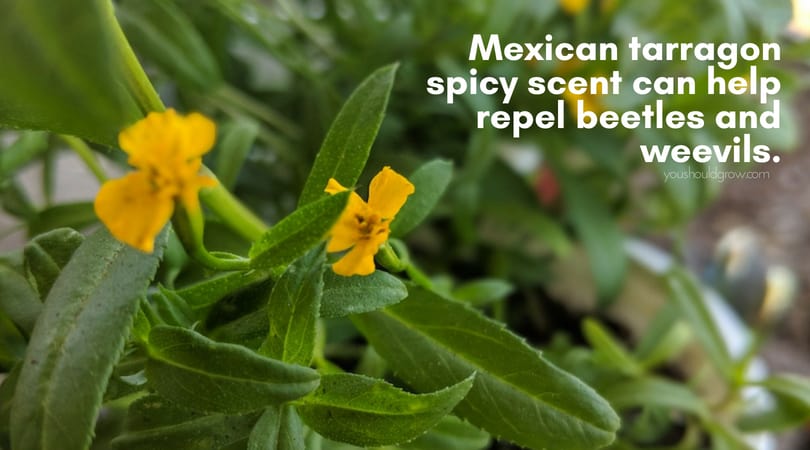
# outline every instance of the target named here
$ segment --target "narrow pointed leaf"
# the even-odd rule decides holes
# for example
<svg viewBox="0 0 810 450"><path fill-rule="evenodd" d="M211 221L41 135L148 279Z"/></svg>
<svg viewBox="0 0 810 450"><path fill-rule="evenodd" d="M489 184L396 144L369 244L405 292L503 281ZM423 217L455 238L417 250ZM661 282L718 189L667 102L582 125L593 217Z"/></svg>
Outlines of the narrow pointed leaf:
<svg viewBox="0 0 810 450"><path fill-rule="evenodd" d="M36 131L21 132L18 139L11 145L3 149L0 153L0 180L13 176L17 171L37 158L43 153L48 150L48 133Z"/></svg>
<svg viewBox="0 0 810 450"><path fill-rule="evenodd" d="M594 349L597 357L600 363L607 367L611 367L629 376L634 377L641 375L643 370L637 361L631 356L627 350L607 329L594 319L588 318L583 323L583 333L588 342Z"/></svg>
<svg viewBox="0 0 810 450"><path fill-rule="evenodd" d="M250 434L247 450L305 450L303 425L294 407L290 405L268 408L262 415Z"/></svg>
<svg viewBox="0 0 810 450"><path fill-rule="evenodd" d="M221 129L220 134L220 138L217 147L216 174L221 184L231 191L234 188L240 171L259 133L259 127L256 122L248 120L233 122Z"/></svg>
<svg viewBox="0 0 810 450"><path fill-rule="evenodd" d="M309 366L314 355L316 326L323 288L324 254L322 248L317 248L288 267L274 287L268 303L269 331L265 340L258 352L264 355L288 363Z"/></svg>
<svg viewBox="0 0 810 450"><path fill-rule="evenodd" d="M774 395L774 402L768 409L761 411L755 411L743 416L739 422L739 426L746 431L756 432L766 430L780 430L795 426L805 422L810 418L810 379L798 375L786 374L780 374L768 378L756 384L769 390Z"/></svg>
<svg viewBox="0 0 810 450"><path fill-rule="evenodd" d="M47 296L54 282L60 274L62 269L68 262L76 249L80 246L84 239L83 235L71 229L62 228L37 236L27 243L24 249L24 263L26 274L42 299Z"/></svg>
<svg viewBox="0 0 810 450"><path fill-rule="evenodd" d="M236 414L254 411L302 397L317 387L319 379L318 373L307 367L288 364L261 356L239 345L215 342L196 332L178 327L158 326L152 329L149 338L149 361L145 370L150 384L162 396L172 401L200 411L217 412Z"/></svg>
<svg viewBox="0 0 810 450"><path fill-rule="evenodd" d="M52 206L38 212L34 218L28 223L28 231L29 235L34 235L44 233L55 229L64 227L75 229L82 229L98 221L94 208L93 202L83 202L69 203Z"/></svg>
<svg viewBox="0 0 810 450"><path fill-rule="evenodd" d="M173 79L186 86L205 92L222 83L222 76L216 60L204 39L178 4L174 2L132 0L119 2L116 12L123 28L134 47L141 55L154 62Z"/></svg>
<svg viewBox="0 0 810 450"><path fill-rule="evenodd" d="M379 69L366 78L345 103L332 124L316 157L300 198L299 205L307 205L326 195L324 190L330 178L334 178L345 186L353 186L357 181L364 168L384 115L390 92L392 88L397 65L393 64Z"/></svg>
<svg viewBox="0 0 810 450"><path fill-rule="evenodd" d="M445 449L464 450L483 450L489 448L490 441L490 437L487 433L468 423L452 415L447 415L434 427L426 433L413 441L401 446L402 449L421 450L432 450L441 448Z"/></svg>
<svg viewBox="0 0 810 450"><path fill-rule="evenodd" d="M455 409L455 413L496 436L527 447L566 450L595 449L611 443L619 426L619 419L608 403L591 388L572 375L556 367L541 357L540 353L497 323L464 304L446 299L424 289L413 287L407 300L384 310L351 317L359 329L401 378L419 391L431 391L456 382L476 372L475 382L469 394Z"/></svg>
<svg viewBox="0 0 810 450"><path fill-rule="evenodd" d="M250 254L253 268L271 269L291 263L322 241L335 222L339 218L345 207L350 193L347 191L323 198L311 204L301 207L274 226L251 247Z"/></svg>
<svg viewBox="0 0 810 450"><path fill-rule="evenodd" d="M14 448L49 450L80 450L88 448L107 382L122 351L141 297L155 272L165 240L165 233L159 238L156 253L146 254L116 241L105 229L101 229L85 240L56 279L32 334L16 391L11 419L11 437Z"/></svg>
<svg viewBox="0 0 810 450"><path fill-rule="evenodd" d="M709 358L722 373L729 375L729 368L732 367L729 351L717 325L705 302L704 296L699 286L690 275L681 270L674 270L667 278L671 294L671 299L690 326Z"/></svg>
<svg viewBox="0 0 810 450"><path fill-rule="evenodd" d="M390 227L392 237L402 236L414 228L426 218L436 205L447 188L452 178L453 172L452 162L438 159L424 164L411 174L408 178L415 188L414 193L410 196L405 204L397 214Z"/></svg>
<svg viewBox="0 0 810 450"><path fill-rule="evenodd" d="M355 276L347 277L338 275L331 271L326 271L324 275L324 290L320 313L321 317L330 318L343 317L353 314L365 313L398 303L408 296L407 288L401 280L387 272L377 271L367 276Z"/></svg>
<svg viewBox="0 0 810 450"><path fill-rule="evenodd" d="M205 308L214 304L228 295L237 291L265 280L270 277L269 272L260 270L250 270L243 272L231 272L213 277L185 287L176 291L177 295L183 298L190 307L195 310Z"/></svg>
<svg viewBox="0 0 810 450"><path fill-rule="evenodd" d="M9 267L0 264L0 310L7 315L12 322L29 336L33 329L36 321L42 309L43 305L36 292L24 277Z"/></svg>
<svg viewBox="0 0 810 450"><path fill-rule="evenodd" d="M112 448L118 450L145 450L168 449L199 450L223 450L236 443L241 443L243 449L251 429L257 418L257 414L234 416L219 414L206 415L200 412L181 408L158 396L150 395L137 400L130 406L124 432L112 441Z"/></svg>
<svg viewBox="0 0 810 450"><path fill-rule="evenodd" d="M625 252L623 248L624 238L621 231L605 203L599 200L599 195L591 187L581 183L570 175L561 173L559 178L562 183L568 218L575 229L588 253L591 270L600 298L603 303L612 301L619 292L623 284L628 263Z"/></svg>
<svg viewBox="0 0 810 450"><path fill-rule="evenodd" d="M683 385L664 379L652 377L636 379L612 384L601 392L616 410L624 410L635 407L658 406L668 409L681 411L690 413L701 419L707 419L711 416L707 405L693 392Z"/></svg>
<svg viewBox="0 0 810 450"><path fill-rule="evenodd" d="M327 438L360 446L371 446L390 445L407 442L419 436L432 427L461 401L471 388L475 376L471 375L452 386L427 394L414 394L406 392L382 380L354 374L331 374L323 376L320 388L297 403L297 408L304 422L315 431Z"/></svg>

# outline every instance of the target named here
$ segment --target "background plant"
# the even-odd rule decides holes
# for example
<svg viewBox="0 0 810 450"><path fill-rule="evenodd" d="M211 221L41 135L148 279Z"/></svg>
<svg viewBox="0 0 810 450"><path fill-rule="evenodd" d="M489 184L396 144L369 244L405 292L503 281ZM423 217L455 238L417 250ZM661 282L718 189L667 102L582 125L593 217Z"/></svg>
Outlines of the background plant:
<svg viewBox="0 0 810 450"><path fill-rule="evenodd" d="M706 181L661 182L667 166L641 166L636 144L664 139L696 143L717 137L681 131L664 136L637 132L556 130L526 135L518 144L490 130L473 130L473 110L490 109L485 98L467 98L463 105L448 105L423 93L427 75L466 73L469 35L498 31L503 41L522 41L551 32L559 40L619 40L638 34L660 41L772 40L790 15L786 2L598 2L566 11L553 2L351 2L220 0L79 1L0 0L0 53L11 68L0 73L0 121L7 126L47 131L6 131L8 144L0 154L3 209L18 218L31 238L23 249L3 255L0 282L3 340L0 430L14 448L346 448L351 445L411 448L484 448L509 442L532 448L637 448L648 444L674 448L746 448L744 433L796 425L810 416L807 380L789 375L753 380L747 370L758 340L743 355L730 353L706 305L699 284L677 262L660 272L626 255L626 235L682 235L684 224L715 195L718 186ZM251 258L247 270L221 271L189 256L172 230L166 229L154 254L146 256L111 239L103 229L81 235L96 222L90 203L52 204L53 155L69 146L103 179L99 158L123 162L114 140L120 129L165 104L184 111L201 111L217 120L219 140L206 162L222 185L201 195L207 208L204 248ZM362 187L385 164L407 175L417 189L392 225L392 244L377 258L383 269L367 277L344 278L331 273L321 243L346 200L321 194L329 178L338 174ZM640 282L650 287L650 321L626 342L616 338L611 306L626 303ZM44 205L33 203L20 186L16 173L33 161L43 161ZM558 74L560 66L502 62L478 69L521 76ZM758 140L785 150L796 143L789 108L781 132L758 135ZM649 73L702 74L702 67L671 63L621 69ZM771 407L757 410L744 402L743 388L758 384L773 394ZM707 110L705 97L670 98L672 108ZM703 361L695 369L676 362L695 341ZM556 99L515 98L517 109L543 109ZM796 87L784 66L773 66L788 99ZM583 297L593 320L567 310ZM574 68L584 75L612 70L602 63ZM751 106L713 102L711 108L734 109ZM790 50L798 58L808 50L794 45ZM515 164L515 154L537 163Z"/></svg>

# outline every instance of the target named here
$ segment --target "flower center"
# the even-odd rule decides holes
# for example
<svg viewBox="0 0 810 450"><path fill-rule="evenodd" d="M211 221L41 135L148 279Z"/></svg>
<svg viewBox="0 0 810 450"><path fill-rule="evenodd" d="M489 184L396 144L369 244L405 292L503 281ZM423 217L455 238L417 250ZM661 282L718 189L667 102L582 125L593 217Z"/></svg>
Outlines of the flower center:
<svg viewBox="0 0 810 450"><path fill-rule="evenodd" d="M359 214L355 214L355 221L356 219L358 229L362 235L361 239L366 240L370 239L371 237L387 233L389 229L388 220L380 217L380 215L376 213L372 213L367 215Z"/></svg>

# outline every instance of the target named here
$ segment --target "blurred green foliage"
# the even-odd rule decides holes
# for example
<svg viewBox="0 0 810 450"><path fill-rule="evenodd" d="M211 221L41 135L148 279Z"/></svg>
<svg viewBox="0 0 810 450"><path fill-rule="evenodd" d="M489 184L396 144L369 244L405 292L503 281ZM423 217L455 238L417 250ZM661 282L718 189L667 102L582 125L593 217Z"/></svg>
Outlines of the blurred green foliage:
<svg viewBox="0 0 810 450"><path fill-rule="evenodd" d="M148 111L168 107L205 113L219 123L219 142L205 162L231 192L273 228L257 240L250 239L209 203L204 244L212 249L251 256L247 272L217 273L190 258L172 231L152 287L145 289L157 261L119 248L102 230L87 238L61 227L84 229L95 222L90 203L54 203L53 157L73 141L38 131L0 132L0 197L4 211L17 219L31 240L24 250L3 255L0 267L0 366L8 375L0 388L0 446L26 449L87 448L95 425L93 448L117 448L354 448L352 444L412 448L480 449L512 442L536 448L746 448L745 433L791 427L810 418L810 383L796 376L750 379L747 372L763 338L757 329L746 353L730 352L700 285L677 262L664 271L627 256L628 236L667 236L682 239L685 224L714 198L722 185L713 179L663 180L671 164L643 164L639 143L727 143L735 133L707 127L701 130L530 130L518 141L493 129L475 129L476 111L503 108L491 98L470 95L451 105L424 90L428 76L467 75L472 63L481 74L512 76L595 75L618 69L626 76L685 75L705 83L705 65L694 61L654 63L627 60L572 64L514 61L468 62L471 35L498 33L502 42L541 42L548 33L558 41L626 42L632 35L659 42L782 42L785 61L758 67L782 82L782 128L745 130L756 141L786 152L798 144L796 116L790 102L803 83L792 64L810 59L810 46L781 39L790 11L789 1L719 0L596 0L575 13L551 1L303 0L159 0L77 1L0 0L0 56L8 67L0 72L0 125L73 135L92 143L93 157L123 162L113 149L116 132ZM418 190L392 225L393 237L382 269L370 277L345 279L322 270L328 262L318 244L347 199L338 195L317 200L330 176L362 187L385 164L411 176ZM715 111L757 109L756 98L700 95L664 97L666 109ZM44 408L87 403L67 433L38 407L45 398ZM532 111L554 110L557 98L518 91L509 108ZM42 163L43 202L34 201L19 180L22 168ZM623 112L655 99L628 95L604 98L607 107ZM752 386L772 394L773 403L757 409L744 403L743 391ZM83 271L106 261L139 270L101 275L88 281ZM641 316L642 330L615 320L614 307ZM93 375L84 378L69 370L72 356ZM108 333L110 342L83 341L86 333ZM719 163L691 163L692 170L725 169ZM696 347L699 363L682 362ZM90 301L72 303L68 290ZM57 323L47 331L34 323ZM423 394L403 392L403 383ZM93 421L99 407L105 420Z"/></svg>

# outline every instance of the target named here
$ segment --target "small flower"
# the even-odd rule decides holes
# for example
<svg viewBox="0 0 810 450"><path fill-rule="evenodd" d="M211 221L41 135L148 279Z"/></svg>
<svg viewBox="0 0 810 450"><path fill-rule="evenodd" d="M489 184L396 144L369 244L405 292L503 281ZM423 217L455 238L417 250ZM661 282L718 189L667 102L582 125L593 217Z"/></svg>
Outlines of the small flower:
<svg viewBox="0 0 810 450"><path fill-rule="evenodd" d="M104 183L95 200L94 207L96 214L117 239L144 252L152 253L154 246L154 239L171 217L177 201L189 212L199 211L198 191L201 187L214 185L216 180L198 174L202 163L201 156L209 151L214 144L216 131L214 122L202 115L195 113L185 116L177 114L172 108L161 113L151 112L146 117L120 132L119 137L119 147L129 155L128 163L137 169L123 177Z"/></svg>
<svg viewBox="0 0 810 450"><path fill-rule="evenodd" d="M334 272L342 276L361 275L369 275L375 271L374 257L381 245L387 241L390 232L389 225L415 188L407 179L386 165L371 181L368 204L357 194L353 192L344 211L329 233L330 240L327 246L327 252L339 252L352 248L332 266ZM332 177L324 192L334 194L348 190Z"/></svg>
<svg viewBox="0 0 810 450"><path fill-rule="evenodd" d="M562 93L563 99L567 102L572 114L578 118L579 116L579 101L582 100L582 112L588 111L593 112L598 114L604 110L600 97L602 96L588 93L582 94L575 94L567 90Z"/></svg>
<svg viewBox="0 0 810 450"><path fill-rule="evenodd" d="M580 13L589 6L590 0L560 0L560 6L567 14L572 15L576 15Z"/></svg>

